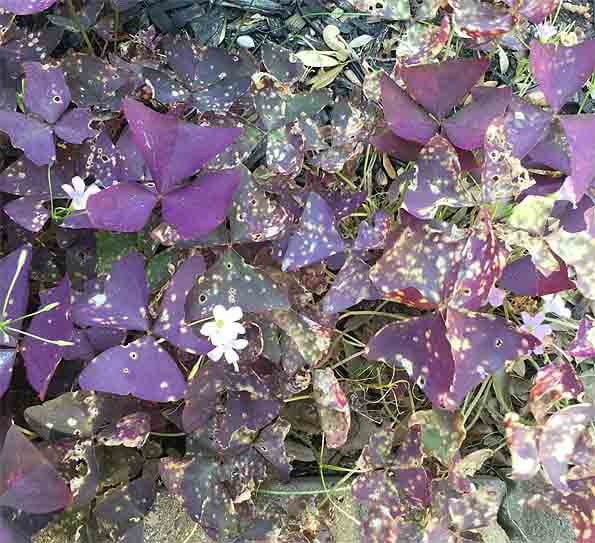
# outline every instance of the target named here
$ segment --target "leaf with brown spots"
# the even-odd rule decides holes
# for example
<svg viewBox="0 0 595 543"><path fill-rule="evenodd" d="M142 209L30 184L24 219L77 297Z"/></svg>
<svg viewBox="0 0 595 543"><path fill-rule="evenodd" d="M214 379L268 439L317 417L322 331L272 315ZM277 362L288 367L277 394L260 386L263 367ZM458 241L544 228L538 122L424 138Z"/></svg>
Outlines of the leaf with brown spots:
<svg viewBox="0 0 595 543"><path fill-rule="evenodd" d="M401 368L406 371L411 382L417 383L436 407L443 407L447 405L447 395L453 379L454 367L450 346L446 338L446 331L443 318L440 314L429 314L423 316L388 325L384 327L371 338L366 349L366 355L369 360L377 360L382 361L392 366Z"/></svg>
<svg viewBox="0 0 595 543"><path fill-rule="evenodd" d="M456 279L456 272L462 257L462 251L466 241L463 235L444 223L433 223L421 221L412 217L406 220L399 230L392 245L388 246L383 255L372 268L370 275L372 282L386 297L424 309L435 307L450 295Z"/></svg>
<svg viewBox="0 0 595 543"><path fill-rule="evenodd" d="M559 111L562 107L583 85L595 70L595 38L569 47L561 45L544 44L537 40L533 40L530 45L530 63L532 72L548 103L554 111Z"/></svg>
<svg viewBox="0 0 595 543"><path fill-rule="evenodd" d="M595 237L587 231L571 233L561 228L545 237L545 240L551 249L569 266L574 269L576 276L574 281L578 290L586 297L590 299L595 299L595 260L593 257L595 250Z"/></svg>
<svg viewBox="0 0 595 543"><path fill-rule="evenodd" d="M511 478L520 480L531 479L538 473L540 466L538 451L538 438L540 435L540 428L528 426L520 422L520 417L515 413L508 413L504 420L506 440L511 454L512 469Z"/></svg>
<svg viewBox="0 0 595 543"><path fill-rule="evenodd" d="M232 500L225 487L221 482L224 476L223 467L214 459L202 456L187 456L181 459L177 459L170 457L162 459L160 465L160 475L169 491L183 500L184 507L194 521L201 525L208 535L215 540L237 535L237 520Z"/></svg>
<svg viewBox="0 0 595 543"><path fill-rule="evenodd" d="M506 264L506 251L494 232L493 223L487 210L481 210L467 240L457 280L448 305L454 308L476 310L486 305L489 293L501 275Z"/></svg>
<svg viewBox="0 0 595 543"><path fill-rule="evenodd" d="M289 309L289 301L285 292L258 268L250 265L237 253L230 248L223 255L204 275L200 277L188 295L186 302L186 322L191 323L212 316L213 308L217 305L222 305L227 308L231 306L240 306L244 313L261 313L267 311Z"/></svg>
<svg viewBox="0 0 595 543"><path fill-rule="evenodd" d="M236 243L247 242L261 242L281 237L285 232L290 220L289 214L280 204L277 200L270 196L255 182L251 173L246 167L240 167L241 177L241 184L235 194L230 218L231 236L232 241Z"/></svg>
<svg viewBox="0 0 595 543"><path fill-rule="evenodd" d="M591 404L577 404L565 408L551 416L544 425L539 444L539 457L545 473L553 486L561 492L570 492L568 476L568 463L572 457L578 440L595 418L595 406Z"/></svg>
<svg viewBox="0 0 595 543"><path fill-rule="evenodd" d="M314 370L312 379L313 389L313 397L317 406L321 424L326 440L326 445L330 448L337 449L344 445L347 439L351 423L350 407L347 399L332 369L326 368L327 369Z"/></svg>
<svg viewBox="0 0 595 543"><path fill-rule="evenodd" d="M504 318L498 316L462 310L448 309L446 324L446 335L451 346L454 363L454 376L452 385L449 395L450 400L457 405L462 401L466 394L490 375L512 363L522 356L528 354L539 342L532 336L519 332L510 326Z"/></svg>
<svg viewBox="0 0 595 543"><path fill-rule="evenodd" d="M292 51L276 44L268 41L263 44L261 49L263 62L268 72L274 77L282 82L290 85L298 81L305 73L305 68L303 64L295 55Z"/></svg>
<svg viewBox="0 0 595 543"><path fill-rule="evenodd" d="M146 413L138 412L126 416L121 419L113 426L103 429L97 436L98 442L106 446L121 446L136 448L141 448L148 438L151 430L151 423L150 416Z"/></svg>
<svg viewBox="0 0 595 543"><path fill-rule="evenodd" d="M466 434L462 414L458 412L452 413L445 411L429 410L424 411L418 411L411 416L409 420L409 427L419 425L421 429L421 441L424 455L435 458L440 461L443 465L448 466L459 449L465 438Z"/></svg>
<svg viewBox="0 0 595 543"><path fill-rule="evenodd" d="M576 337L567 347L567 353L574 357L587 358L595 357L595 322L587 316L580 321Z"/></svg>
<svg viewBox="0 0 595 543"><path fill-rule="evenodd" d="M407 211L417 217L423 219L434 218L439 206L445 205L455 207L472 203L469 201L465 202L459 190L459 178L461 174L461 168L457 154L453 146L440 135L434 135L422 149L417 159L415 173L408 187L403 204Z"/></svg>
<svg viewBox="0 0 595 543"><path fill-rule="evenodd" d="M450 3L453 8L455 21L457 25L466 35L477 40L486 41L502 35L512 30L513 24L513 17L510 11L500 6L495 6L490 3L479 0L450 0Z"/></svg>
<svg viewBox="0 0 595 543"><path fill-rule="evenodd" d="M350 255L337 275L330 289L322 301L322 309L325 314L336 314L358 303L363 300L371 300L381 298L381 293L378 292L372 284L369 277L370 266L359 258Z"/></svg>
<svg viewBox="0 0 595 543"><path fill-rule="evenodd" d="M404 65L413 65L427 62L433 59L442 51L448 40L451 26L449 17L444 15L439 26L420 23L416 23L410 26L405 34L398 43L396 50L396 55Z"/></svg>
<svg viewBox="0 0 595 543"><path fill-rule="evenodd" d="M370 15L392 20L406 20L410 18L410 11L409 2L406 0L351 0L350 2L356 10L366 13Z"/></svg>
<svg viewBox="0 0 595 543"><path fill-rule="evenodd" d="M322 197L315 192L310 192L297 231L291 236L283 258L282 271L293 271L300 268L323 260L337 253L345 251L345 243L337 229L330 205Z"/></svg>
<svg viewBox="0 0 595 543"><path fill-rule="evenodd" d="M285 345L285 350L295 349L306 365L311 368L316 366L326 355L330 349L333 335L333 330L291 310L287 311L275 310L271 314L271 318L274 323L285 332L286 337L290 346ZM289 369L283 363L287 372Z"/></svg>
<svg viewBox="0 0 595 543"><path fill-rule="evenodd" d="M577 375L573 366L567 362L552 362L539 370L529 394L529 408L533 414L537 422L541 424L545 421L546 415L553 405L560 400L580 399L584 391L583 385Z"/></svg>

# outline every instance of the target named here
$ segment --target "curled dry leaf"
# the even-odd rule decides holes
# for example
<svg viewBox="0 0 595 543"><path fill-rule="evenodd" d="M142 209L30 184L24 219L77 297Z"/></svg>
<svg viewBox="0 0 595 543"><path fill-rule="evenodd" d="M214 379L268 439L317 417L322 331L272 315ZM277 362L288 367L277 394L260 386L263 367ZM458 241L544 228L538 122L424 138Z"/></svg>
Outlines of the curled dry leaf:
<svg viewBox="0 0 595 543"><path fill-rule="evenodd" d="M351 420L349 403L332 369L326 368L327 369L314 370L312 382L313 388L313 396L318 408L322 428L325 435L326 445L330 448L339 448L346 442L349 431Z"/></svg>

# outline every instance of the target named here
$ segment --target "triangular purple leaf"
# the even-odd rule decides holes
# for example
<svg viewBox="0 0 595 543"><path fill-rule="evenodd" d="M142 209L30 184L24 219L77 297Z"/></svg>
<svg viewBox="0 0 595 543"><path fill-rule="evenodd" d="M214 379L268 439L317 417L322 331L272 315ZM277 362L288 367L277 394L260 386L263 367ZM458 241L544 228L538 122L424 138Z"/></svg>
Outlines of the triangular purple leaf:
<svg viewBox="0 0 595 543"><path fill-rule="evenodd" d="M91 196L88 201L87 206L88 217L91 223L95 228L120 232L136 232L142 229L148 221L152 211L158 200L158 196L138 183L134 182L123 182L111 186Z"/></svg>
<svg viewBox="0 0 595 543"><path fill-rule="evenodd" d="M449 309L447 314L446 327L446 334L452 349L455 371L453 382L449 396L456 406L463 400L466 394L490 375L505 367L507 363L512 363L520 357L529 353L539 343L535 338L521 333L510 327L504 318L492 315Z"/></svg>
<svg viewBox="0 0 595 543"><path fill-rule="evenodd" d="M417 160L417 169L405 195L403 203L408 212L419 218L433 218L439 205L456 205L460 200L457 188L461 169L457 153L450 143L440 135L435 135L428 142L421 151Z"/></svg>
<svg viewBox="0 0 595 543"><path fill-rule="evenodd" d="M27 157L38 166L42 166L48 164L56 159L56 151L53 132L51 127L33 118L19 113L0 111L0 129L8 134L14 147L22 149Z"/></svg>
<svg viewBox="0 0 595 543"><path fill-rule="evenodd" d="M549 294L553 294L575 288L575 284L569 279L568 270L564 262L558 259L560 269L546 277L536 268L530 256L527 255L507 265L503 272L498 285L509 290L515 294L525 296L543 296Z"/></svg>
<svg viewBox="0 0 595 543"><path fill-rule="evenodd" d="M335 224L331 208L324 199L315 192L311 192L306 203L299 227L291 237L283 258L282 271L292 271L323 260L334 254L345 251L345 244Z"/></svg>
<svg viewBox="0 0 595 543"><path fill-rule="evenodd" d="M32 197L25 197L13 200L3 207L4 212L14 221L22 227L32 232L37 233L42 230L51 214L45 206L43 201L38 197L34 196Z"/></svg>
<svg viewBox="0 0 595 543"><path fill-rule="evenodd" d="M444 122L443 127L449 141L458 148L468 150L476 149L482 146L484 141L485 131L493 119L503 114L511 101L512 92L510 87L491 88L487 87L477 87L471 91L474 100Z"/></svg>
<svg viewBox="0 0 595 543"><path fill-rule="evenodd" d="M71 99L70 91L66 83L64 73L61 68L56 68L38 63L27 62L23 64L26 80L26 86L25 90L24 101L27 111L37 114L48 123L52 125L57 122L69 106Z"/></svg>
<svg viewBox="0 0 595 543"><path fill-rule="evenodd" d="M427 64L415 66L403 67L399 68L399 76L404 80L408 94L426 110L439 118L444 118L471 90L478 82L489 66L489 58L481 59L458 59L435 64Z"/></svg>
<svg viewBox="0 0 595 543"><path fill-rule="evenodd" d="M122 97L134 90L136 74L121 66L117 68L97 56L80 53L67 54L62 61L62 67L66 75L66 79L72 94L72 101L80 107L88 107L97 106L107 109L117 110L121 108Z"/></svg>
<svg viewBox="0 0 595 543"><path fill-rule="evenodd" d="M226 308L233 304L241 307L244 313L260 313L277 309L285 310L289 309L289 302L286 293L266 275L259 269L250 265L237 253L230 249L224 253L217 263L208 270L203 280L195 284L186 300L186 322L192 322L212 316L213 308L217 305L222 305Z"/></svg>
<svg viewBox="0 0 595 543"><path fill-rule="evenodd" d="M49 189L51 184L53 198L68 198L61 187L62 184L71 183L71 179L75 176L75 162L70 151L64 151L58 148L57 157L57 162L52 165L51 171L50 182L48 182L48 165L39 166L22 156L5 169L0 176L0 191L20 196L36 196L45 198L49 200L50 193Z"/></svg>
<svg viewBox="0 0 595 543"><path fill-rule="evenodd" d="M569 492L568 473L568 464L573 454L577 442L580 437L588 428L590 424L595 418L595 406L591 404L579 404L566 407L552 415L545 424L539 443L539 456L545 473L553 486L561 492Z"/></svg>
<svg viewBox="0 0 595 543"><path fill-rule="evenodd" d="M436 408L448 406L447 394L453 378L454 368L450 345L446 339L446 331L444 321L441 315L436 313L410 319L385 326L369 341L366 352L367 358L371 360L379 360L404 369L413 383L417 382Z"/></svg>
<svg viewBox="0 0 595 543"><path fill-rule="evenodd" d="M574 357L587 358L595 357L595 332L592 331L595 327L595 323L592 319L585 317L580 322L576 337L567 347L567 353Z"/></svg>
<svg viewBox="0 0 595 543"><path fill-rule="evenodd" d="M537 40L533 40L530 45L531 52L530 57L530 63L533 74L548 103L554 111L559 111L562 107L582 86L595 70L595 39L591 39L570 47L560 45L544 44Z"/></svg>
<svg viewBox="0 0 595 543"><path fill-rule="evenodd" d="M125 345L111 348L95 358L83 371L79 378L79 384L83 390L92 390L123 395L131 395L141 399L157 402L165 402L176 401L183 397L186 389L186 381L174 360L152 337L144 337Z"/></svg>
<svg viewBox="0 0 595 543"><path fill-rule="evenodd" d="M147 318L148 311L149 291L144 269L144 259L139 253L131 253L113 264L111 272L106 278L102 288L94 289L90 292L86 293L73 305L72 311L73 321L82 326L96 326L134 330L146 330L150 327Z"/></svg>
<svg viewBox="0 0 595 543"><path fill-rule="evenodd" d="M90 124L93 119L89 112L81 108L77 108L69 111L64 115L60 119L53 127L56 135L66 142L76 144L81 144L87 139L95 137L98 133L95 129L91 128Z"/></svg>
<svg viewBox="0 0 595 543"><path fill-rule="evenodd" d="M369 219L362 221L358 227L357 237L353 245L353 251L364 251L375 250L384 248L387 237L392 228L392 218L390 214L383 210L376 210Z"/></svg>
<svg viewBox="0 0 595 543"><path fill-rule="evenodd" d="M362 260L354 256L349 256L335 279L332 286L322 301L322 308L324 313L329 314L336 314L358 303L363 300L374 300L382 297L381 293L376 290L369 277L370 266Z"/></svg>
<svg viewBox="0 0 595 543"><path fill-rule="evenodd" d="M240 128L214 128L195 125L178 120L171 115L160 114L131 99L125 99L123 108L135 141L150 169L160 193L166 193L182 180L190 176L232 143L241 133Z"/></svg>
<svg viewBox="0 0 595 543"><path fill-rule="evenodd" d="M504 133L507 140L512 147L512 155L517 158L522 159L538 145L542 141L546 138L553 119L552 113L514 96L511 101L508 111L504 117Z"/></svg>
<svg viewBox="0 0 595 543"><path fill-rule="evenodd" d="M8 11L17 15L28 15L38 13L50 8L58 0L0 0L0 8L5 9Z"/></svg>
<svg viewBox="0 0 595 543"><path fill-rule="evenodd" d="M280 237L285 231L290 220L289 213L275 200L267 195L254 179L250 171L245 166L240 166L239 171L241 178L241 185L235 193L230 221L231 237L233 242L260 242Z"/></svg>
<svg viewBox="0 0 595 543"><path fill-rule="evenodd" d="M476 223L472 229L464 250L464 254L456 284L449 302L449 307L477 310L487 303L488 296L495 283L500 277L506 264L506 252L503 245L496 236L490 216L488 211L484 209L479 212Z"/></svg>
<svg viewBox="0 0 595 543"><path fill-rule="evenodd" d="M230 208L235 192L239 186L241 178L237 169L204 173L191 183L166 194L163 198L162 205L162 212L164 220L175 228L182 239L194 239L205 236L224 221Z"/></svg>
<svg viewBox="0 0 595 543"><path fill-rule="evenodd" d="M67 342L71 340L74 332L73 325L70 319L70 282L67 276L57 286L45 292L40 294L40 307L55 303L60 304L54 309L34 316L27 332L42 338ZM44 399L51 379L55 372L64 352L64 346L60 346L27 336L23 341L21 350L27 372L27 378L29 382L38 393L42 401Z"/></svg>
<svg viewBox="0 0 595 543"><path fill-rule="evenodd" d="M592 153L591 136L595 130L595 114L586 114L582 115L565 115L558 117L565 133L570 151L571 169L570 176L564 181L565 193L572 195L572 203L575 204L587 193L592 183L595 179L595 158Z"/></svg>
<svg viewBox="0 0 595 543"><path fill-rule="evenodd" d="M412 100L404 90L400 88L394 80L385 74L380 81L385 121L388 127L399 137L408 140L423 144L427 143L430 139L438 130L438 125L423 109Z"/></svg>
<svg viewBox="0 0 595 543"><path fill-rule="evenodd" d="M205 337L201 338L190 329L185 320L185 302L187 297L198 277L204 275L206 268L202 256L197 255L191 257L181 265L172 278L169 286L163 296L158 318L153 327L153 332L157 335L166 339L172 344L181 349L194 354L205 354L213 348L211 344Z"/></svg>
<svg viewBox="0 0 595 543"><path fill-rule="evenodd" d="M413 305L421 309L435 307L448 297L452 291L466 241L463 237L453 231L448 225L419 220L409 215L407 222L399 231L391 245L387 248L382 256L372 268L370 275L373 284L388 298Z"/></svg>
<svg viewBox="0 0 595 543"><path fill-rule="evenodd" d="M7 433L2 451L0 455L0 506L4 506L30 513L40 514L59 510L68 506L72 498L68 485L48 461L26 437L18 430L16 426L12 426Z"/></svg>

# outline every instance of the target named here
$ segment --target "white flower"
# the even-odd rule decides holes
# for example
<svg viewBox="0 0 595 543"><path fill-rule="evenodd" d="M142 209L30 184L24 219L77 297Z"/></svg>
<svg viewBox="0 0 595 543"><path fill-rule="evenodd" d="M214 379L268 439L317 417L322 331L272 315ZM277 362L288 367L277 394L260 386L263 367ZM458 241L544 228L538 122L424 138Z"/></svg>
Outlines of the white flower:
<svg viewBox="0 0 595 543"><path fill-rule="evenodd" d="M222 305L218 305L213 308L213 314L214 320L206 323L200 329L201 334L207 336L210 342L215 346L222 346L228 344L237 338L241 334L245 334L245 329L243 325L238 322L243 318L243 313L241 308L237 306L226 309Z"/></svg>
<svg viewBox="0 0 595 543"><path fill-rule="evenodd" d="M72 178L72 185L64 184L61 187L66 194L71 198L71 208L74 210L85 210L87 206L88 197L101 191L100 187L94 183L87 187L81 177L77 176Z"/></svg>
<svg viewBox="0 0 595 543"><path fill-rule="evenodd" d="M543 23L537 24L536 29L536 34L539 40L543 43L547 42L557 34L558 30L555 26L549 23Z"/></svg>
<svg viewBox="0 0 595 543"><path fill-rule="evenodd" d="M541 312L545 313L549 313L565 318L569 319L571 316L571 310L566 307L564 299L562 298L560 294L551 294L541 297L545 302Z"/></svg>
<svg viewBox="0 0 595 543"><path fill-rule="evenodd" d="M239 356L236 352L236 350L242 350L248 346L248 341L245 339L234 339L226 343L216 346L214 349L207 353L207 355L211 360L216 361L220 360L223 355L227 362L234 366L235 371L239 371L238 360L239 362Z"/></svg>

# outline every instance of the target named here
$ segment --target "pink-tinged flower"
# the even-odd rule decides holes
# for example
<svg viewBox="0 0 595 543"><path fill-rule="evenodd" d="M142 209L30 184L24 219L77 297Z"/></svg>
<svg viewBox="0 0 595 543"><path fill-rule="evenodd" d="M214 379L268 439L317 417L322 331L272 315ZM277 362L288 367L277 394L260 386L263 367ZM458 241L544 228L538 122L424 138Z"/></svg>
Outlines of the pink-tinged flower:
<svg viewBox="0 0 595 543"><path fill-rule="evenodd" d="M523 324L520 328L521 331L531 335L540 341L540 345L533 349L533 353L538 354L543 354L544 350L544 346L543 344L546 338L552 334L553 330L551 326L546 324L543 324L545 319L545 313L541 312L533 316L527 312L522 312L521 315L523 320Z"/></svg>
<svg viewBox="0 0 595 543"><path fill-rule="evenodd" d="M549 313L565 318L571 318L571 310L567 308L564 300L560 294L551 294L541 297L545 302L542 309L542 313L546 314Z"/></svg>
<svg viewBox="0 0 595 543"><path fill-rule="evenodd" d="M506 291L498 288L494 286L489 292L487 300L490 305L494 307L498 307L502 305L506 296Z"/></svg>

